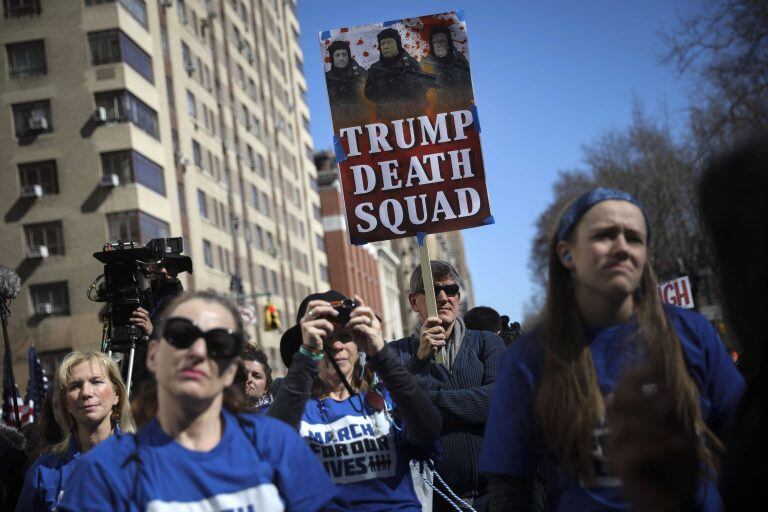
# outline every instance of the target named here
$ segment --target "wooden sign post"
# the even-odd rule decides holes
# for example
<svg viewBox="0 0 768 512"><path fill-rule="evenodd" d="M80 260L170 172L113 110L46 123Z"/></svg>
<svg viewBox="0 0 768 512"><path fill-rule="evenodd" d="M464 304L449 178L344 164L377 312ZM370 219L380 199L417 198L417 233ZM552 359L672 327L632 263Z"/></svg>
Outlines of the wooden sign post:
<svg viewBox="0 0 768 512"><path fill-rule="evenodd" d="M431 262L428 247L426 243L426 233L417 233L417 244L418 242L423 288L426 299L428 312L428 317L438 317L438 312L436 298L434 291L434 282L431 267ZM445 352L441 349L435 353L435 359L437 363L446 364Z"/></svg>

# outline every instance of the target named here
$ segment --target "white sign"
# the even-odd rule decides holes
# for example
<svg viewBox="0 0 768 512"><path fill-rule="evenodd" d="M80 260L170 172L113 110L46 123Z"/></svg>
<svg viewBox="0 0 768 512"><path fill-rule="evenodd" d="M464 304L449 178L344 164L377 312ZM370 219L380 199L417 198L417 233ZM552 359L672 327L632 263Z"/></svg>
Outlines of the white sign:
<svg viewBox="0 0 768 512"><path fill-rule="evenodd" d="M254 325L256 322L256 311L254 306L249 304L244 306L240 307L240 313L242 321L246 325Z"/></svg>
<svg viewBox="0 0 768 512"><path fill-rule="evenodd" d="M692 290L688 276L684 276L674 280L661 283L658 286L658 292L661 302L678 306L679 307L690 309L694 308L694 303Z"/></svg>

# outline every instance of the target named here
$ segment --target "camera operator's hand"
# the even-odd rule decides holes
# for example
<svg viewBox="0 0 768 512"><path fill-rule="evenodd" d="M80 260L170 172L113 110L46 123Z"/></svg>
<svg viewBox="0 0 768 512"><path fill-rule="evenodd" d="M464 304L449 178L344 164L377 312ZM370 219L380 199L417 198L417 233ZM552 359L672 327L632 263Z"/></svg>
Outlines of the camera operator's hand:
<svg viewBox="0 0 768 512"><path fill-rule="evenodd" d="M178 272L175 268L156 263L153 263L147 267L145 274L150 280L161 282L170 282L177 279Z"/></svg>
<svg viewBox="0 0 768 512"><path fill-rule="evenodd" d="M362 299L355 294L355 300L358 305L350 314L350 320L345 326L352 334L355 341L363 346L368 356L373 356L383 349L385 345L381 328L381 324L371 308L366 306Z"/></svg>
<svg viewBox="0 0 768 512"><path fill-rule="evenodd" d="M442 326L442 321L437 317L428 317L424 322L421 328L420 335L420 341L419 348L417 352L417 358L421 360L425 361L434 356L434 354L446 344L446 339L445 330Z"/></svg>
<svg viewBox="0 0 768 512"><path fill-rule="evenodd" d="M323 341L334 331L334 325L327 319L337 316L338 313L328 302L320 300L314 300L309 302L306 312L300 322L302 334L302 342L308 349L320 352L323 350Z"/></svg>
<svg viewBox="0 0 768 512"><path fill-rule="evenodd" d="M138 308L131 314L130 322L135 325L141 329L149 336L151 336L153 329L153 325L150 319L148 311L142 308Z"/></svg>

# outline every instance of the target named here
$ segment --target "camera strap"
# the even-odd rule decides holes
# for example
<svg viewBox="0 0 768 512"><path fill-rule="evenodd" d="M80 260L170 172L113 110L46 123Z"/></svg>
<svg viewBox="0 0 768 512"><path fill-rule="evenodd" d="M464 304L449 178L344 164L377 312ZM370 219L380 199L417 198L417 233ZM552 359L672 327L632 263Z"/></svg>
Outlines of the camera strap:
<svg viewBox="0 0 768 512"><path fill-rule="evenodd" d="M366 416L366 409L362 399L359 394L355 392L351 385L347 380L334 358L330 349L324 346L323 350L325 351L326 357L330 362L345 388L350 395L350 404L355 411ZM357 394L360 405L360 410L356 408L354 403L351 398Z"/></svg>

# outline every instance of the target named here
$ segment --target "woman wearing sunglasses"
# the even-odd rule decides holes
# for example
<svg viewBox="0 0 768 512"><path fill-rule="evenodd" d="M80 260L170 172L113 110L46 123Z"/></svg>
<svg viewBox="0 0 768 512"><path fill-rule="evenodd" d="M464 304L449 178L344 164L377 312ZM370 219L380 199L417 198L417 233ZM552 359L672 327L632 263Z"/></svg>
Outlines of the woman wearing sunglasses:
<svg viewBox="0 0 768 512"><path fill-rule="evenodd" d="M392 350L384 342L378 317L358 297L353 301L334 291L307 296L300 306L296 325L286 331L281 340L281 354L289 370L268 414L282 419L298 429L337 486L339 495L329 510L380 511L421 511L421 506L414 489L410 468L410 459L430 457L442 425L440 415ZM386 387L375 379L371 369L380 376Z"/></svg>
<svg viewBox="0 0 768 512"><path fill-rule="evenodd" d="M87 455L73 477L71 488L66 491L60 509L70 511L121 510L143 510L164 511L173 509L218 511L231 510L319 510L336 494L324 471L306 445L289 427L270 418L238 412L238 389L232 386L244 340L242 323L237 310L225 300L209 292L184 294L170 303L159 326L160 339L151 340L148 348L147 365L157 378L157 416L136 434L114 438Z"/></svg>

